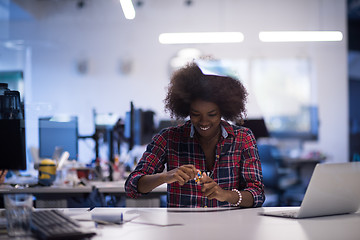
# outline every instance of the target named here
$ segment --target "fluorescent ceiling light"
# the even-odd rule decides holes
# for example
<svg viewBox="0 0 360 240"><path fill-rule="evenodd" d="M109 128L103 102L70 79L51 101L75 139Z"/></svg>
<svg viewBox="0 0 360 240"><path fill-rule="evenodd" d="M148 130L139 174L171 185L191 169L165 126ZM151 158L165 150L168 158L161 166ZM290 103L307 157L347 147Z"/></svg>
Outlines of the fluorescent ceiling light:
<svg viewBox="0 0 360 240"><path fill-rule="evenodd" d="M135 10L133 4L131 0L120 0L120 3L124 14L126 19L134 19L135 17Z"/></svg>
<svg viewBox="0 0 360 240"><path fill-rule="evenodd" d="M244 35L240 32L195 32L191 33L163 33L159 35L159 42L163 44L179 44L200 43L231 43L242 42L244 39Z"/></svg>
<svg viewBox="0 0 360 240"><path fill-rule="evenodd" d="M263 42L301 42L324 41L341 41L343 38L343 34L339 31L268 31L266 32L264 31L259 33L259 39Z"/></svg>

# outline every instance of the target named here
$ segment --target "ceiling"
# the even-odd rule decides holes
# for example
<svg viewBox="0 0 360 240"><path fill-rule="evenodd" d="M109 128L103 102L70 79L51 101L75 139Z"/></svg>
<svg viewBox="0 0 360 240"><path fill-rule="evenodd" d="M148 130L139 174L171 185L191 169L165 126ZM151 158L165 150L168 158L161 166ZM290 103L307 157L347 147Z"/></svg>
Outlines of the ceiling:
<svg viewBox="0 0 360 240"><path fill-rule="evenodd" d="M347 0L348 22L348 45L349 51L360 51L360 0ZM34 16L36 18L33 13L27 11L26 6L27 5L26 1L20 0L10 0L9 5L5 4L5 5L0 2L0 8L8 8L9 13L8 18L10 20L24 20L29 21L34 20ZM86 0L60 0L63 1L72 1L76 5L81 6L86 3ZM61 1L59 0L45 0L48 1ZM133 0L136 4L139 1ZM41 1L46 1L44 0L38 0Z"/></svg>

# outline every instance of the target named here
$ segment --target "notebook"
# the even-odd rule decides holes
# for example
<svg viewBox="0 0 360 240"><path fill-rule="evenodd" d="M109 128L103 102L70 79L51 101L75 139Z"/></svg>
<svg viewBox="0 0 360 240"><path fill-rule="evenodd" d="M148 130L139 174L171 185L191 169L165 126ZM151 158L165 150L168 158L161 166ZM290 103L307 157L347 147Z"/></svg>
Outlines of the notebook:
<svg viewBox="0 0 360 240"><path fill-rule="evenodd" d="M353 213L359 210L360 206L360 162L348 162L346 163L324 163L316 165L301 205L301 206L295 210L269 211L260 213L261 215L294 218L304 218L324 216L342 214Z"/></svg>

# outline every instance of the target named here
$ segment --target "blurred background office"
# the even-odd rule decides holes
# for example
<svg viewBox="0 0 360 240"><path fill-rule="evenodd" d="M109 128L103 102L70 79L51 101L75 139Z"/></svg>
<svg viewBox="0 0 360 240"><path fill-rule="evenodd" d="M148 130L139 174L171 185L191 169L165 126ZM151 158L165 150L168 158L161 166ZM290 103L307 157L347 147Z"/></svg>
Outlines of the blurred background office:
<svg viewBox="0 0 360 240"><path fill-rule="evenodd" d="M259 137L259 144L276 146L275 158L285 156L292 159L314 158L318 161L341 162L359 160L359 148L360 116L358 107L360 87L359 58L359 27L360 5L358 1L332 0L310 0L298 1L276 0L265 1L221 0L132 0L135 16L125 16L119 0L0 0L0 81L8 82L10 87L19 91L24 102L26 119L26 145L28 168L33 168L39 149L42 121L48 117L77 119L72 127L76 129L76 149L69 157L87 165L96 158L102 161L129 161L129 149L135 159L155 131L166 125L170 117L163 109L163 101L172 71L191 59L209 55L216 59L209 66L238 77L249 90L248 119L263 119L269 134ZM185 32L241 32L240 41L228 43L164 43L160 35L164 33L181 33ZM273 31L331 31L340 34L340 38L331 40L290 41L265 39L263 35ZM133 125L137 115L142 120L139 126L143 139L136 139L140 134L132 136L128 126L132 116Z"/></svg>

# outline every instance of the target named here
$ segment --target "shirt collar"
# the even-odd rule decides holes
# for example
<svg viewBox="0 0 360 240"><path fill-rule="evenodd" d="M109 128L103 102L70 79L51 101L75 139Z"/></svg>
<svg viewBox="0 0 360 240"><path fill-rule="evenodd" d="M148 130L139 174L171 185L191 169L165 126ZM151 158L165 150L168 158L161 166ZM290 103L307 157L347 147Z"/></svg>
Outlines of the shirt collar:
<svg viewBox="0 0 360 240"><path fill-rule="evenodd" d="M228 137L228 133L222 124L220 124L223 138L227 138ZM195 129L192 123L191 122L191 126L190 137L193 138L195 133Z"/></svg>

